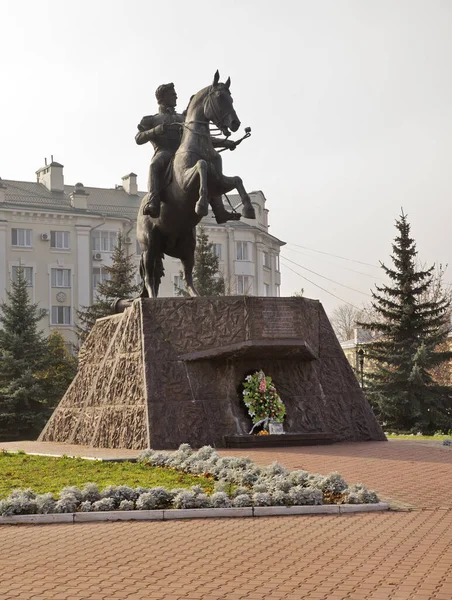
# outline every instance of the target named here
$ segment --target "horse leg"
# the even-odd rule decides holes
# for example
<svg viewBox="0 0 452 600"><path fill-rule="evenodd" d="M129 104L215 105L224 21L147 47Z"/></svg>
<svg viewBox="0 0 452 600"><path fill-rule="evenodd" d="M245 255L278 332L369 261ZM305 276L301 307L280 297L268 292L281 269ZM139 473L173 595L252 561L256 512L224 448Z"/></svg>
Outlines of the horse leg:
<svg viewBox="0 0 452 600"><path fill-rule="evenodd" d="M143 269L144 273L143 282L144 280L144 287L146 291L146 294L144 294L144 289L142 293L142 297L154 298L156 296L154 284L154 273L155 269L153 253L149 249L142 252L142 259L144 267Z"/></svg>
<svg viewBox="0 0 452 600"><path fill-rule="evenodd" d="M139 270L142 281L141 288L141 292L139 297L143 298L147 298L150 297L149 294L148 289L146 285L146 273L144 257L145 252L142 252L140 260Z"/></svg>
<svg viewBox="0 0 452 600"><path fill-rule="evenodd" d="M201 159L191 168L186 170L183 175L182 187L185 192L189 193L191 187L196 183L197 177L199 177L199 199L195 207L195 211L200 217L207 216L209 204L208 200L207 177L208 166L206 160Z"/></svg>
<svg viewBox="0 0 452 600"><path fill-rule="evenodd" d="M194 259L196 243L196 230L194 229L180 241L180 254L183 267L185 284L190 296L200 296L194 285L193 278L193 271L195 259Z"/></svg>
<svg viewBox="0 0 452 600"><path fill-rule="evenodd" d="M154 226L151 230L149 235L147 248L142 254L142 265L140 265L140 269L144 282L148 298L157 298L160 281L163 275L162 252L162 234L158 228Z"/></svg>
<svg viewBox="0 0 452 600"><path fill-rule="evenodd" d="M238 192L240 197L243 204L242 215L245 218L254 219L256 218L255 211L254 207L253 207L249 196L244 187L242 179L238 176L229 177L224 175L222 179L221 184L223 188L222 193L226 193L235 188Z"/></svg>

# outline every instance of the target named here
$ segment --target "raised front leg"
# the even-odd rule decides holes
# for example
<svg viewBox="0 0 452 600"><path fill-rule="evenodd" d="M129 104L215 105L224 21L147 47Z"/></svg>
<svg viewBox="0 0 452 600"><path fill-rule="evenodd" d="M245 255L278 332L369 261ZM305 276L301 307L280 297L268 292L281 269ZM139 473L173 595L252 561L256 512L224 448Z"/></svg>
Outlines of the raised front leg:
<svg viewBox="0 0 452 600"><path fill-rule="evenodd" d="M182 187L187 194L189 193L192 188L198 181L199 176L199 199L196 204L195 210L198 215L202 217L208 215L208 205L207 173L208 167L207 162L201 158L192 168L186 170L183 175L182 182Z"/></svg>
<svg viewBox="0 0 452 600"><path fill-rule="evenodd" d="M243 185L242 179L238 176L231 177L223 176L222 183L223 188L222 193L227 193L233 189L237 190L241 199L243 205L242 214L243 218L255 219L256 217L254 207L252 206L250 198L245 189Z"/></svg>

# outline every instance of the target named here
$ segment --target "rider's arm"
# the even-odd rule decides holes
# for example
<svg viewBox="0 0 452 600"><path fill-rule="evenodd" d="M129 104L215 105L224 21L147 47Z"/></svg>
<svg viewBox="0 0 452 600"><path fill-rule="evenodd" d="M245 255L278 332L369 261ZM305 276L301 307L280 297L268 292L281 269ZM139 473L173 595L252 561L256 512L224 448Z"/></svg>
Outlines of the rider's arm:
<svg viewBox="0 0 452 600"><path fill-rule="evenodd" d="M138 132L135 137L136 143L140 145L144 144L150 141L155 141L156 137L164 133L164 125L162 124L152 127L155 122L152 117L144 117L138 126Z"/></svg>

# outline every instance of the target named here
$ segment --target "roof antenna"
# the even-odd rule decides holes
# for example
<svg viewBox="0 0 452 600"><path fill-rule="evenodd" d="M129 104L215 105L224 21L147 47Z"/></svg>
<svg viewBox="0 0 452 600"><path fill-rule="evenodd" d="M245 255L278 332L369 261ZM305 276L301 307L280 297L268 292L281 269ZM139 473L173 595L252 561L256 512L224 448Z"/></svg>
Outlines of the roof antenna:
<svg viewBox="0 0 452 600"><path fill-rule="evenodd" d="M53 164L53 155L51 155L51 161Z"/></svg>

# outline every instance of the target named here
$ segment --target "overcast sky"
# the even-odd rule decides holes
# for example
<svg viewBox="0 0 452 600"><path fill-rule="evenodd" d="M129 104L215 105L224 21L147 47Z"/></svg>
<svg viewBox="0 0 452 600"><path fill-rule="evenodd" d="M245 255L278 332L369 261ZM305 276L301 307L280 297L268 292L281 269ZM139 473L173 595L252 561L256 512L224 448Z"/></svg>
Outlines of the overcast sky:
<svg viewBox="0 0 452 600"><path fill-rule="evenodd" d="M209 84L217 67L223 81L231 75L235 107L243 126L252 126L252 136L235 151L223 153L225 174L242 176L247 190L262 190L266 197L272 234L287 242L281 254L301 267L282 259L282 294L289 295L303 287L307 297L319 298L329 312L342 302L327 291L359 307L382 272L371 266L388 260L395 231L394 222L402 206L409 218L422 262L451 263L447 276L452 280L451 207L452 73L452 2L448 0L208 0L126 0L1 0L0 7L1 92L0 97L0 175L3 179L34 180L36 171L51 154L64 165L65 183L83 182L87 186L114 187L125 173L137 172L140 189L145 189L152 146L137 146L133 140L140 117L156 112L155 89L160 83L175 82L181 112L192 94ZM305 281L288 267L314 282Z"/></svg>

